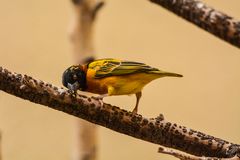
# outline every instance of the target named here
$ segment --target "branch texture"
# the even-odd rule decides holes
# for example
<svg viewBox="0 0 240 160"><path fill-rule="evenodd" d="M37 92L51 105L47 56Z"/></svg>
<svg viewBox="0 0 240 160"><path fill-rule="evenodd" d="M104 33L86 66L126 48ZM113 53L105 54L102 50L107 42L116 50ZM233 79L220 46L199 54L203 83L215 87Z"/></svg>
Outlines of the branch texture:
<svg viewBox="0 0 240 160"><path fill-rule="evenodd" d="M73 96L70 91L63 88L56 87L48 83L33 78L29 76L13 73L0 67L0 89L8 93L30 101L36 103L44 105L56 110L62 111L66 113L86 120L124 134L140 139L167 147L176 149L198 156L225 158L231 158L236 156L240 157L240 145L231 143L221 139L208 135L164 120L163 115L156 118L145 118L140 115L135 115L118 107L98 101L98 100L81 95Z"/></svg>
<svg viewBox="0 0 240 160"><path fill-rule="evenodd" d="M159 151L157 152L170 155L175 157L181 160L239 160L240 158L237 156L230 158L223 158L209 157L201 156L197 156L186 154L186 153L171 149L162 147L159 147Z"/></svg>
<svg viewBox="0 0 240 160"><path fill-rule="evenodd" d="M203 29L228 42L240 48L240 21L238 21L232 17L231 17L226 14L216 10L206 5L200 1L194 0L149 0L152 2L162 6L163 7L183 18L196 25Z"/></svg>

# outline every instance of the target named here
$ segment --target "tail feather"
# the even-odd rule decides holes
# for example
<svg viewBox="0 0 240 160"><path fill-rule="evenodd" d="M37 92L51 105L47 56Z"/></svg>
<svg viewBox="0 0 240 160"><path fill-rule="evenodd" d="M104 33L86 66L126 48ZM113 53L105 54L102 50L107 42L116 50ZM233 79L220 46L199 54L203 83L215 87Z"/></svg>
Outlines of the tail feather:
<svg viewBox="0 0 240 160"><path fill-rule="evenodd" d="M183 77L183 75L175 73L162 71L160 70L156 71L152 71L151 73L154 73L164 77L166 76L173 77Z"/></svg>

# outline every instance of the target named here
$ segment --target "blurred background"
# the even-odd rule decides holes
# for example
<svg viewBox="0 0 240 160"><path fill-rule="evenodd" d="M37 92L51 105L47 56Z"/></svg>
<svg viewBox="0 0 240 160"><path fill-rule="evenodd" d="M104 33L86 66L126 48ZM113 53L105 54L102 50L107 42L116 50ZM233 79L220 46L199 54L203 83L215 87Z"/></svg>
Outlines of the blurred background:
<svg viewBox="0 0 240 160"><path fill-rule="evenodd" d="M105 7L101 10L96 23L95 38L96 49L98 58L110 57L138 61L166 70L183 74L185 78L165 78L157 80L145 87L138 112L148 117L156 117L159 113L163 113L167 120L186 126L235 143L240 143L240 127L239 123L240 101L240 50L224 42L174 15L162 8L145 0L107 0ZM43 0L39 1L31 0L0 0L0 65L13 71L30 75L36 78L61 86L61 76L63 71L72 64L73 60L67 33L71 16L71 3L67 0ZM54 159L63 160L72 159L74 123L75 118L64 113L52 110L42 106L28 102L2 92L0 92L0 127L3 135L2 146L3 160L50 160ZM171 160L175 158L157 153L158 146L117 133L102 127L98 127L99 137L99 160L145 159L154 160L164 159ZM210 5L235 17L240 19L240 0L227 1L223 0L204 0ZM135 102L135 96L106 97L105 101L132 111Z"/></svg>

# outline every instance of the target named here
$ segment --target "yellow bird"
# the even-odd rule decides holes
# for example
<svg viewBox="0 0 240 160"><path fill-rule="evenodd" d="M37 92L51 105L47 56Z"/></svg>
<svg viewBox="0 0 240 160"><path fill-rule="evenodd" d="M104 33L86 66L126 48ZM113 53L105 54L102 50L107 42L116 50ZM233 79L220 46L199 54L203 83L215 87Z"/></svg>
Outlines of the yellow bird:
<svg viewBox="0 0 240 160"><path fill-rule="evenodd" d="M137 114L139 101L142 95L142 90L144 86L153 80L159 78L168 76L173 77L182 77L182 75L175 73L167 72L154 68L143 63L136 62L130 61L125 61L114 59L99 59L84 65L75 65L70 67L63 73L62 82L64 86L75 92L78 90L99 94L98 99L102 99L107 96L120 95L127 95L136 94L136 104L133 112Z"/></svg>

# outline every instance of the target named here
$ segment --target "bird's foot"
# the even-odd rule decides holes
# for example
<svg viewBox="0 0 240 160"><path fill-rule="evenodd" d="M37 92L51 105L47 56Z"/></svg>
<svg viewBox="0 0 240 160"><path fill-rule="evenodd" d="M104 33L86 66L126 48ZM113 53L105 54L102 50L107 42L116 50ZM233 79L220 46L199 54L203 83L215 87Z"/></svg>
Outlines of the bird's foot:
<svg viewBox="0 0 240 160"><path fill-rule="evenodd" d="M101 106L103 106L103 102L104 104L103 99L104 98L97 96L98 97L93 96L91 96L91 98L96 100L100 102Z"/></svg>
<svg viewBox="0 0 240 160"><path fill-rule="evenodd" d="M77 91L72 90L68 90L68 94L69 92L71 96L76 98L77 96Z"/></svg>
<svg viewBox="0 0 240 160"><path fill-rule="evenodd" d="M102 94L104 95L95 96L97 97L94 96L90 97L96 100L101 100L102 101L105 96L106 98L107 94Z"/></svg>
<svg viewBox="0 0 240 160"><path fill-rule="evenodd" d="M138 109L139 108L135 107L132 112L133 115L137 115Z"/></svg>
<svg viewBox="0 0 240 160"><path fill-rule="evenodd" d="M94 97L96 96L92 96L91 98L96 100L101 101L103 100L103 97L98 96Z"/></svg>
<svg viewBox="0 0 240 160"><path fill-rule="evenodd" d="M97 97L94 96L90 97L100 102L100 105L103 106L104 105L103 98L107 96L107 94L102 94L104 95L95 96Z"/></svg>

